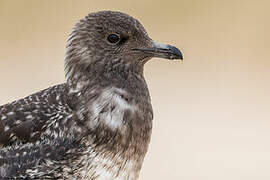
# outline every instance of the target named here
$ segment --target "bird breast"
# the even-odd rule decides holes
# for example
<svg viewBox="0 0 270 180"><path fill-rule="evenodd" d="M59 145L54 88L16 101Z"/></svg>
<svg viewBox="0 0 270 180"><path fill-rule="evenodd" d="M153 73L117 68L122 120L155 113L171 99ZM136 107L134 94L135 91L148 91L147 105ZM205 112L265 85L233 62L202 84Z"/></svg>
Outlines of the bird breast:
<svg viewBox="0 0 270 180"><path fill-rule="evenodd" d="M127 98L127 94L124 90L116 88L109 88L111 89L107 89L103 90L101 94L96 100L91 102L88 106L91 117L88 123L88 126L92 129L96 128L97 126L102 124L102 125L111 129L112 130L123 129L123 125L125 122L124 118L124 114L128 111L132 113L136 112L137 108L138 107Z"/></svg>

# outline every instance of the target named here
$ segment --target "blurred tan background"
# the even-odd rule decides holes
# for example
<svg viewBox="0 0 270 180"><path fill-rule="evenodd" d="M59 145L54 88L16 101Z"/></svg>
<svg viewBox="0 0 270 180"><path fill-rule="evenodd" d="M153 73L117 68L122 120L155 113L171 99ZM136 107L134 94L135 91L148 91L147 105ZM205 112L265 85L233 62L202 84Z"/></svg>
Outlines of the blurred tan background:
<svg viewBox="0 0 270 180"><path fill-rule="evenodd" d="M78 1L64 0L52 1L30 0L0 0L0 105L28 95L37 91L64 81L63 64L65 49L65 42L74 24L81 18L91 12L99 10L117 10L125 12L139 19L153 39L178 46L184 53L184 62L154 59L145 66L145 73L152 96L152 101L155 112L154 126L151 144L141 173L140 180L163 180L167 179L172 180L270 180L270 174L270 39L270 1L259 0L255 1L243 0L148 0L105 1L100 0Z"/></svg>

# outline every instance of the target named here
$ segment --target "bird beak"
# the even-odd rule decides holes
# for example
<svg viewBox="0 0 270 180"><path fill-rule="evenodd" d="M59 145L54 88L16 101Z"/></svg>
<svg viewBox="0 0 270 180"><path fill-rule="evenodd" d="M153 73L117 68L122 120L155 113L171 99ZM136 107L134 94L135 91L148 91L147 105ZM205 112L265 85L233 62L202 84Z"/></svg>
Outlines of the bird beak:
<svg viewBox="0 0 270 180"><path fill-rule="evenodd" d="M160 42L153 41L153 47L149 48L136 48L132 50L141 51L148 54L153 57L156 57L168 59L179 59L183 60L183 56L181 52L178 48L175 47L170 45L164 44L158 43Z"/></svg>

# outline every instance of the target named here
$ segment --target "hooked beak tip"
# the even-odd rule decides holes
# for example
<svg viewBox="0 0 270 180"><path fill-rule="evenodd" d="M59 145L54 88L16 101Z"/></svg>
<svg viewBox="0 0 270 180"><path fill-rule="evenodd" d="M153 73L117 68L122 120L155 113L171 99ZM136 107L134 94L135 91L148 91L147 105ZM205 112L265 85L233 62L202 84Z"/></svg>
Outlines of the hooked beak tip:
<svg viewBox="0 0 270 180"><path fill-rule="evenodd" d="M172 55L172 59L178 59L183 60L183 55L181 51L177 48L175 46L167 45L168 49L168 53L169 51Z"/></svg>
<svg viewBox="0 0 270 180"><path fill-rule="evenodd" d="M183 55L181 51L179 49L174 46L167 44L163 44L156 41L153 41L154 48L156 49L156 54L154 54L154 57L159 57L169 59L178 59L183 60Z"/></svg>

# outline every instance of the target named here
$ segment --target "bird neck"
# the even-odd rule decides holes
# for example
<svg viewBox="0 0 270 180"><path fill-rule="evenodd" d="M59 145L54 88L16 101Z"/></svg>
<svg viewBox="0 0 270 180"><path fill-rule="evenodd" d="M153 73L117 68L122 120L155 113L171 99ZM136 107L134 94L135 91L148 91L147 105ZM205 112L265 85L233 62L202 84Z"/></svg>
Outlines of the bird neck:
<svg viewBox="0 0 270 180"><path fill-rule="evenodd" d="M73 91L77 92L81 91L86 88L88 89L92 86L98 86L104 88L111 86L116 86L122 88L128 88L131 86L138 86L142 87L148 91L143 74L144 63L133 61L134 62L126 61L123 59L115 59L104 63L104 61L93 62L89 66L81 65L78 63L72 63L71 64L72 60L66 62L70 63L66 63L66 75L67 81L69 85ZM135 87L133 87L128 90L132 91Z"/></svg>
<svg viewBox="0 0 270 180"><path fill-rule="evenodd" d="M74 97L73 100L79 102L77 106L75 101L75 111L79 113L79 118L88 133L89 142L97 149L97 153L103 151L118 155L119 151L123 157L127 159L135 158L136 160L143 159L147 151L150 140L151 134L153 114L152 110L150 97L146 82L143 76L143 66L137 66L130 64L129 65L117 62L116 61L114 66L107 64L100 66L97 65L86 71L81 71L67 81L70 87L70 95Z"/></svg>

